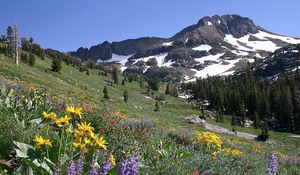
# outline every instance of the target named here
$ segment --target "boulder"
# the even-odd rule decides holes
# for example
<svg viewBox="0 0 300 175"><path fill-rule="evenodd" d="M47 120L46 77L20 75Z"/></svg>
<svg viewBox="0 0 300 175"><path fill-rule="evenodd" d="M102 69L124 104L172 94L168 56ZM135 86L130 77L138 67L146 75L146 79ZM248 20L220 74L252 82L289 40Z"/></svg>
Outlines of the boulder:
<svg viewBox="0 0 300 175"><path fill-rule="evenodd" d="M207 122L206 121L200 118L198 117L200 116L195 115L191 115L189 116L184 118L186 122L195 124L199 124L203 125Z"/></svg>

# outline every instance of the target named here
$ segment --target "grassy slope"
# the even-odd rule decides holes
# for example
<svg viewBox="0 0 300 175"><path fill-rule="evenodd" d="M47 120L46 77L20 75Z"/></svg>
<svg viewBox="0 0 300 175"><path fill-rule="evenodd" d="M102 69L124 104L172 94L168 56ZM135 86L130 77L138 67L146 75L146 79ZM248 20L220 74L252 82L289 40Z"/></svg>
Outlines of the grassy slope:
<svg viewBox="0 0 300 175"><path fill-rule="evenodd" d="M134 114L134 117L139 118L143 117L148 118L159 126L173 128L182 127L182 117L191 114L196 114L200 112L192 108L184 99L182 99L166 96L167 103L161 106L161 112L155 112L155 99L146 99L144 93L148 90L140 88L138 82L131 82L133 83L126 82L125 86L117 85L110 86L108 81L112 80L110 74L107 77L98 75L98 70L90 70L90 74L89 76L84 73L80 72L74 67L63 64L61 74L50 71L51 64L51 60L47 58L43 60L36 58L36 64L32 67L23 63L18 66L16 66L11 58L0 59L0 78L9 80L14 79L15 81L35 87L43 87L48 90L50 94L59 98L64 97L73 97L82 102L91 103L95 103L101 105L108 105L116 111L120 111L129 114ZM105 85L107 86L109 92L110 100L104 100L102 91ZM129 100L127 104L123 100L123 90L127 90L129 94ZM164 88L161 88L160 92L156 92L157 96L164 92Z"/></svg>
<svg viewBox="0 0 300 175"><path fill-rule="evenodd" d="M36 87L44 87L51 95L59 98L64 97L71 97L82 102L103 105L107 105L115 111L120 111L136 118L144 117L149 119L161 128L174 130L178 129L203 130L201 126L190 125L182 121L182 117L192 114L199 114L198 110L192 109L190 105L183 99L167 96L166 97L166 104L163 105L160 112L154 112L155 102L153 99L146 99L144 92L147 90L140 88L138 82L126 82L125 86L119 85L109 86L110 75L106 77L98 75L98 70L90 70L90 76L80 72L74 67L63 64L61 75L50 71L51 64L51 60L47 58L43 60L36 58L36 63L34 67L22 63L18 66L16 66L11 58L3 57L5 58L0 58L0 79L14 80L14 81ZM300 154L300 139L287 137L288 133L283 133L271 132L272 138L280 142L276 145L278 149L284 152L296 153ZM256 134L260 134L259 130L248 129L239 127L236 127L237 130ZM110 100L104 100L102 91L105 84L108 88ZM211 121L213 123L231 129L230 123L230 119L226 119L224 124ZM124 103L122 96L124 90L127 90L129 94L129 103ZM221 134L223 137L230 138L235 138L232 136ZM160 92L156 93L158 95L164 92L164 88L161 88ZM254 141L246 141L250 143L261 144Z"/></svg>

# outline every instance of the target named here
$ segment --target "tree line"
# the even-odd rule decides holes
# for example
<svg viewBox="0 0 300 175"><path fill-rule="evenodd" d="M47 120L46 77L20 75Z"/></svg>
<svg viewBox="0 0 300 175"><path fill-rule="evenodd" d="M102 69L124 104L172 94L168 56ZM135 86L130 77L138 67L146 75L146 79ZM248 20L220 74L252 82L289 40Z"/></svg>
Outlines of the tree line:
<svg viewBox="0 0 300 175"><path fill-rule="evenodd" d="M232 115L232 125L239 125L244 126L246 118L251 119L254 123L254 128L267 127L279 131L287 131L300 133L300 76L299 71L289 74L280 75L276 81L272 81L261 77L256 77L249 69L243 75L227 77L226 78L220 77L209 77L205 79L198 78L196 82L185 85L185 90L190 89L194 99L203 100L208 100L209 104L209 108L214 109L222 119L224 114Z"/></svg>

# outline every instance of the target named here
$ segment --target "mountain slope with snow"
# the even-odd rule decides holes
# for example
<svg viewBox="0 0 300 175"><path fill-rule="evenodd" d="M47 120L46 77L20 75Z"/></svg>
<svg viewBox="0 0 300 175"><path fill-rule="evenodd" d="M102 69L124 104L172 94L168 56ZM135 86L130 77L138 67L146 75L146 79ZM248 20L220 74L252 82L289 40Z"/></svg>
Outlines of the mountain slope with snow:
<svg viewBox="0 0 300 175"><path fill-rule="evenodd" d="M159 75L162 79L170 77L170 72L180 72L175 76L182 76L177 81L192 81L199 77L205 78L208 74L209 76L218 75L222 76L234 74L236 70L242 69L248 62L252 62L256 59L263 59L269 56L276 50L291 44L296 44L300 43L300 39L275 34L255 25L253 21L247 18L236 15L228 15L220 16L216 15L212 17L204 17L196 24L189 26L170 38L150 38L148 37L111 43L105 42L100 45L91 47L90 49L81 48L71 54L79 57L83 59L89 58L93 59L97 58L98 62L106 62L119 63L120 70L126 73L139 73L147 75Z"/></svg>

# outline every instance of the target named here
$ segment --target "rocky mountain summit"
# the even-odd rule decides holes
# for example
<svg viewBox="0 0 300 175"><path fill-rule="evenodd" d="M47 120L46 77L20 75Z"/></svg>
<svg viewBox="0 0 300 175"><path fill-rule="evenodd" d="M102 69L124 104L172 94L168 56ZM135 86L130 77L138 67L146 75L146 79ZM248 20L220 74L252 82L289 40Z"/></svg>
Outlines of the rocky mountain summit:
<svg viewBox="0 0 300 175"><path fill-rule="evenodd" d="M128 72L140 73L150 77L158 76L164 80L177 82L188 81L192 81L199 77L203 77L217 75L229 75L242 68L249 62L253 62L256 59L263 59L269 56L276 50L282 47L288 46L290 44L296 44L300 43L300 39L275 34L255 25L251 19L237 15L228 15L220 16L216 15L211 17L205 17L199 20L198 23L187 27L170 38L165 38L147 37L135 39L130 39L119 42L114 42L110 43L106 41L101 44L87 48L79 48L77 51L69 53L84 60L90 59L99 62L118 63L121 71Z"/></svg>

